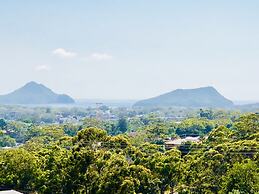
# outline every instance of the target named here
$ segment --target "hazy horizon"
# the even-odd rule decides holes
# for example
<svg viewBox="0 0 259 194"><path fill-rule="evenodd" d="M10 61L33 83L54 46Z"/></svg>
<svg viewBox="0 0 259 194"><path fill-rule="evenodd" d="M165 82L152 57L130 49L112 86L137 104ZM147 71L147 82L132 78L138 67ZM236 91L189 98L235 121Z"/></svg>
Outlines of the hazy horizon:
<svg viewBox="0 0 259 194"><path fill-rule="evenodd" d="M259 67L259 2L254 0L243 1L237 0L210 2L204 0L196 1L175 1L135 0L124 2L118 0L82 1L52 1L48 0L39 2L29 0L25 2L16 0L0 2L0 66L2 70L0 90L0 95L8 93L31 81L41 83L58 93L65 93L77 99L139 100L156 96L180 88L193 88L213 86L225 97L234 101L259 101L258 77Z"/></svg>
<svg viewBox="0 0 259 194"><path fill-rule="evenodd" d="M87 98L82 97L84 98L74 98L75 102L80 104L81 103L85 103L85 102L89 103L94 103L100 101L100 102L113 103L113 102L132 103L136 102L140 100L145 100L143 99L117 99L115 98L111 99L97 97L97 98ZM236 105L243 105L247 104L258 103L259 101L259 100L238 100L228 99L231 100ZM35 81L31 81L24 84L24 85L9 92L10 93L5 93L7 94L11 93L18 89L19 89L32 82L34 82L35 84ZM146 99L156 97L165 94L169 92L172 92L172 90L164 93L158 94L155 96L151 96L146 98ZM196 88L176 88L179 89L198 89ZM37 81L36 84L42 84L46 87L48 87L43 83L39 83ZM203 86L206 87L214 87L212 86ZM52 88L48 88L50 89L54 92L56 92L51 89ZM6 95L4 94L0 94L0 96L2 95ZM60 93L58 94L62 94L64 93ZM217 90L216 87L215 89ZM223 94L222 95L225 97ZM200 88L202 88L201 86ZM73 97L72 95L71 97Z"/></svg>

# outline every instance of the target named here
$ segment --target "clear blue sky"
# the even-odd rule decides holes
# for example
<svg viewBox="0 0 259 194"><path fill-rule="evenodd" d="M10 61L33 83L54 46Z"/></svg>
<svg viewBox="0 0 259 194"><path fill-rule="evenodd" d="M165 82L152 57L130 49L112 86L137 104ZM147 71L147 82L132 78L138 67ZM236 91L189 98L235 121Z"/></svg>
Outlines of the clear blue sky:
<svg viewBox="0 0 259 194"><path fill-rule="evenodd" d="M1 70L0 83L0 94L7 93L31 80L42 83L60 93L66 93L76 98L136 99L140 99L150 97L179 88L191 88L203 86L213 86L228 98L235 100L259 100L259 0L216 0L212 1L204 0L118 0L51 0L38 1L28 0L9 0L0 2L0 64Z"/></svg>

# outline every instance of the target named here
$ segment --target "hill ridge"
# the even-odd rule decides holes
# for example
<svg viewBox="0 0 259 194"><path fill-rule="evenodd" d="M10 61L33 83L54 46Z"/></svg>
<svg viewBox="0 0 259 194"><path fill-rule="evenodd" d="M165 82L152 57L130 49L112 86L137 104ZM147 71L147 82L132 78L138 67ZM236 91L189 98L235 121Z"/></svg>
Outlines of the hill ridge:
<svg viewBox="0 0 259 194"><path fill-rule="evenodd" d="M205 86L207 87L203 87L188 89L178 89L147 99L139 101L134 104L135 107L158 107L162 106L162 107L166 106L187 107L203 107L220 108L233 107L234 105L232 101L226 98L217 91L214 87L210 86Z"/></svg>
<svg viewBox="0 0 259 194"><path fill-rule="evenodd" d="M54 92L43 84L40 84L34 81L32 81L27 83L23 86L22 87L17 89L12 92L5 95L0 95L0 104L64 104L72 103L76 102L69 96L65 94L58 94Z"/></svg>

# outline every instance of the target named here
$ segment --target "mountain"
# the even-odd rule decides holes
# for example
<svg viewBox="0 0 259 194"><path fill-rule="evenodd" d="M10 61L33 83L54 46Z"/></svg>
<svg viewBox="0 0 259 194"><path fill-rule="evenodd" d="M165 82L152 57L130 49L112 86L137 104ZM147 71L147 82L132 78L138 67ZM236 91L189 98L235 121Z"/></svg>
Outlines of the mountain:
<svg viewBox="0 0 259 194"><path fill-rule="evenodd" d="M0 104L64 104L73 103L75 102L72 98L67 95L63 94L57 94L53 92L53 91L41 84L39 84L35 82L29 82L29 83L11 93L4 95L0 95Z"/></svg>
<svg viewBox="0 0 259 194"><path fill-rule="evenodd" d="M246 111L250 111L254 112L255 111L259 111L259 103L251 103L253 104L249 104L237 105L234 107L240 110Z"/></svg>
<svg viewBox="0 0 259 194"><path fill-rule="evenodd" d="M211 87L201 87L203 88L189 89L178 89L168 93L152 98L144 100L139 101L133 105L136 107L168 107L172 106L179 107L197 107L202 108L200 107L215 108L223 108L232 107L234 106L233 102L227 99L218 92L215 88Z"/></svg>

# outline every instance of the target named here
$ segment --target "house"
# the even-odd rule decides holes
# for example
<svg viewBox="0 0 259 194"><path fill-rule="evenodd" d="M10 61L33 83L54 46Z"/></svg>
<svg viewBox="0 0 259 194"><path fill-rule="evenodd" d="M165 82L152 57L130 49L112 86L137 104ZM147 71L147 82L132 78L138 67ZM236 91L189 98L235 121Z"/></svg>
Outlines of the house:
<svg viewBox="0 0 259 194"><path fill-rule="evenodd" d="M181 145L182 143L189 142L198 142L200 141L200 137L199 136L195 137L188 136L184 138L182 138L171 140L166 140L164 141L165 145L165 148L168 150L174 148L172 147L177 147Z"/></svg>

